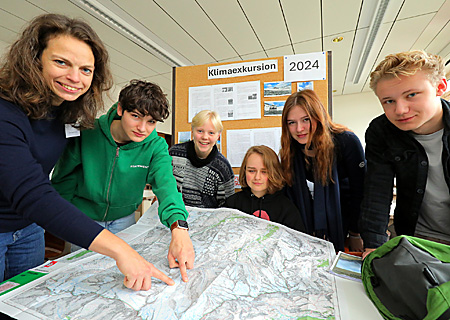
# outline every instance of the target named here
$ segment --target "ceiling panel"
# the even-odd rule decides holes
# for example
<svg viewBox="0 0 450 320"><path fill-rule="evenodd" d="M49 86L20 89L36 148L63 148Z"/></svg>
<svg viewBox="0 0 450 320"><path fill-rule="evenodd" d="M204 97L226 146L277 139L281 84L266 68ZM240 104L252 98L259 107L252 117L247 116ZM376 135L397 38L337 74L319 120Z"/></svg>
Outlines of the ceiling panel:
<svg viewBox="0 0 450 320"><path fill-rule="evenodd" d="M295 53L298 54L315 52L319 52L322 51L322 42L321 38L316 38L318 39L313 39L311 40L293 44Z"/></svg>
<svg viewBox="0 0 450 320"><path fill-rule="evenodd" d="M123 83L127 83L130 79L122 77L125 75L121 74L119 76L116 72L116 74L113 73L114 83L115 85L119 85L120 87ZM118 69L115 71L120 71L120 69ZM112 72L114 72L113 70Z"/></svg>
<svg viewBox="0 0 450 320"><path fill-rule="evenodd" d="M0 41L7 43L9 45L11 44L17 39L18 35L17 33L13 31L2 26L0 26Z"/></svg>
<svg viewBox="0 0 450 320"><path fill-rule="evenodd" d="M244 55L242 57L243 61L244 60L263 59L268 58L267 53L264 51L259 51L261 52L257 52Z"/></svg>
<svg viewBox="0 0 450 320"><path fill-rule="evenodd" d="M242 58L238 56L233 56L235 57L226 58L228 59L219 60L218 63L234 62L242 60Z"/></svg>
<svg viewBox="0 0 450 320"><path fill-rule="evenodd" d="M185 31L198 42L203 44L204 49L217 61L218 60L225 59L237 55L237 53L215 26L197 3L193 0L176 1L170 0L156 0L155 2L163 8L172 18L176 20L178 24L182 25ZM189 11L189 15L185 13Z"/></svg>
<svg viewBox="0 0 450 320"><path fill-rule="evenodd" d="M194 64L202 64L215 62L214 58L203 48L155 3L151 1L141 0L137 0L133 1L113 1L119 6L138 21L166 42L170 46L187 58L190 61Z"/></svg>
<svg viewBox="0 0 450 320"><path fill-rule="evenodd" d="M430 22L421 33L413 46L415 48L424 48L426 51L428 46L433 40L436 36L445 26L445 25L449 23L450 7L450 1L447 1L441 8L441 10L435 14Z"/></svg>
<svg viewBox="0 0 450 320"><path fill-rule="evenodd" d="M110 65L111 67L112 72L116 75L120 76L120 78L125 79L125 81L133 79L141 78L141 76L129 70L126 66L117 64L116 65L115 61L111 61Z"/></svg>
<svg viewBox="0 0 450 320"><path fill-rule="evenodd" d="M336 36L330 36L324 38L324 51L332 51L332 75L345 75L349 62L353 39L355 32L351 31L349 32L340 34L345 40L336 43L331 40ZM344 82L345 78L341 76L337 77L333 76L332 79L332 89L335 95L342 94L344 86Z"/></svg>
<svg viewBox="0 0 450 320"><path fill-rule="evenodd" d="M158 73L154 70L153 70L142 63L137 61L122 53L116 50L115 48L107 47L107 49L110 55L111 60L134 73L142 77L146 77L155 75Z"/></svg>
<svg viewBox="0 0 450 320"><path fill-rule="evenodd" d="M293 47L290 45L286 45L288 46L284 46L276 48L266 50L267 54L271 57L275 57L279 56L290 55L294 54Z"/></svg>
<svg viewBox="0 0 450 320"><path fill-rule="evenodd" d="M214 21L215 24L237 52L240 56L259 51L263 49L242 10L237 1L222 1L200 0L196 0L210 18ZM237 56L235 54L231 56Z"/></svg>
<svg viewBox="0 0 450 320"><path fill-rule="evenodd" d="M28 1L24 0L13 0L15 1L1 0L1 9L15 15L24 21L28 21L38 15L45 13L46 12L37 7Z"/></svg>
<svg viewBox="0 0 450 320"><path fill-rule="evenodd" d="M445 55L444 49L447 47L446 43L450 38L450 22L448 22L442 30L438 33L436 35L433 39L431 43L426 47L426 50L435 54L438 54Z"/></svg>
<svg viewBox="0 0 450 320"><path fill-rule="evenodd" d="M290 40L287 31L283 16L278 1L265 1L263 6L260 1L250 0L240 0L239 2L243 8L245 13L258 36L265 50L284 46L290 44Z"/></svg>
<svg viewBox="0 0 450 320"><path fill-rule="evenodd" d="M159 74L162 73L170 72L173 66L169 66L166 62L159 59L150 53L146 50L130 41L129 46L113 45L114 49L130 59L135 61L140 64L154 71Z"/></svg>
<svg viewBox="0 0 450 320"><path fill-rule="evenodd" d="M321 20L320 1L298 0L281 0L283 10L292 42L296 43L321 37ZM301 13L301 19L299 16L299 9L304 8Z"/></svg>
<svg viewBox="0 0 450 320"><path fill-rule="evenodd" d="M172 81L166 77L162 75L155 75L157 76L147 77L144 80L152 82L160 86L162 89L164 93L168 94L172 92Z"/></svg>
<svg viewBox="0 0 450 320"><path fill-rule="evenodd" d="M400 20L425 14L434 13L439 10L445 1L446 0L430 0L424 1L410 0L406 0L404 3L402 8L399 14L397 19Z"/></svg>
<svg viewBox="0 0 450 320"><path fill-rule="evenodd" d="M7 52L7 48L10 46L10 42L5 42L1 40L0 41L0 56L2 56ZM2 28L0 27L0 34L2 30L1 30Z"/></svg>
<svg viewBox="0 0 450 320"><path fill-rule="evenodd" d="M340 34L348 31L355 30L357 26L359 13L360 12L362 0L342 0L338 1L332 0L323 0L322 4L323 6L323 28L324 36L328 36Z"/></svg>
<svg viewBox="0 0 450 320"><path fill-rule="evenodd" d="M12 31L15 30L17 31L22 29L22 27L26 22L26 20L24 20L15 15L3 10L0 10L0 26Z"/></svg>

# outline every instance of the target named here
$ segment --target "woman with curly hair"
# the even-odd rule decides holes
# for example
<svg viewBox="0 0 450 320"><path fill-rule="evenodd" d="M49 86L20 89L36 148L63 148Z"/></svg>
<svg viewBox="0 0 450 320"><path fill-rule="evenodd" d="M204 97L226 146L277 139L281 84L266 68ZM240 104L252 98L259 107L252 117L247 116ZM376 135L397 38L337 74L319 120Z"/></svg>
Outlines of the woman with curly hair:
<svg viewBox="0 0 450 320"><path fill-rule="evenodd" d="M102 94L113 85L108 63L108 54L99 37L90 26L83 21L56 14L47 14L36 17L28 24L17 41L12 44L0 67L0 177L0 273L0 282L44 262L45 243L44 238L44 229L66 240L116 259L117 267L125 276L124 285L135 290L149 290L152 276L159 278L169 284L174 284L172 280L154 267L123 241L93 221L59 195L49 182L49 174L65 147L68 138L73 134L71 124L78 123L81 128L91 128L98 110L103 107Z"/></svg>
<svg viewBox="0 0 450 320"><path fill-rule="evenodd" d="M282 116L282 131L280 157L284 175L287 185L285 190L287 195L294 203L300 211L307 233L331 241L337 251L344 251L344 241L348 237L348 245L351 251L363 251L362 243L358 230L358 222L363 191L363 183L365 171L365 164L363 148L358 138L344 126L333 123L329 115L314 91L310 90L304 90L292 94L286 101Z"/></svg>

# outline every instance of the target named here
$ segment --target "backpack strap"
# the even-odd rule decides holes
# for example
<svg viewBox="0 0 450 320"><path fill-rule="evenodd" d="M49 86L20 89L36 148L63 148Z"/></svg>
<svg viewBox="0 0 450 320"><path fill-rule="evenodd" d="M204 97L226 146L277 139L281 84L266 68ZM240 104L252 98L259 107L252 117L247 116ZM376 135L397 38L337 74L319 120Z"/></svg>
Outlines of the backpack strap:
<svg viewBox="0 0 450 320"><path fill-rule="evenodd" d="M448 308L440 317L435 320L446 320L450 319L450 308Z"/></svg>

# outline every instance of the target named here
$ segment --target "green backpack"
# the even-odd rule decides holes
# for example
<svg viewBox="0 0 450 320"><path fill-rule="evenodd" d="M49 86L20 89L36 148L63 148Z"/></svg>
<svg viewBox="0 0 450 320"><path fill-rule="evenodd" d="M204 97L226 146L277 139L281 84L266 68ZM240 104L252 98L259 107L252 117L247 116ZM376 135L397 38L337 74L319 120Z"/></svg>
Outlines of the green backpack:
<svg viewBox="0 0 450 320"><path fill-rule="evenodd" d="M384 319L429 320L450 320L450 246L410 236L400 236L390 240L368 255L363 262L362 271L362 279L366 292Z"/></svg>

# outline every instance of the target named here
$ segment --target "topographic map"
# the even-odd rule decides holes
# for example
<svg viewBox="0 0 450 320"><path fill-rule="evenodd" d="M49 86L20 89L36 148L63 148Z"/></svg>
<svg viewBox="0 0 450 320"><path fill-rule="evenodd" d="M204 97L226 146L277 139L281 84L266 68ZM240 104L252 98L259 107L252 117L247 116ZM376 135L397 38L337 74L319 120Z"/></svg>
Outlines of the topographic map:
<svg viewBox="0 0 450 320"><path fill-rule="evenodd" d="M122 236L144 257L176 281L175 286L168 286L157 279L153 280L151 290L136 292L123 287L123 277L112 259L94 253L90 253L29 284L27 289L9 293L3 303L20 310L17 319L225 319L340 319L336 293L335 279L327 270L335 256L333 244L231 209L201 209L187 207L189 214L190 235L196 252L195 268L188 271L189 283L183 283L178 269L169 269L166 256L171 237L170 231L157 220L156 208L154 204L136 225L126 230Z"/></svg>

